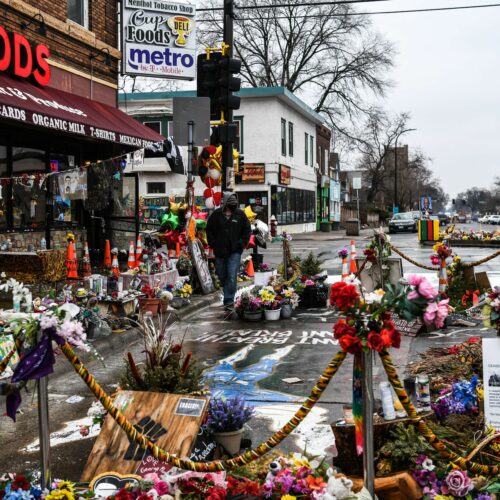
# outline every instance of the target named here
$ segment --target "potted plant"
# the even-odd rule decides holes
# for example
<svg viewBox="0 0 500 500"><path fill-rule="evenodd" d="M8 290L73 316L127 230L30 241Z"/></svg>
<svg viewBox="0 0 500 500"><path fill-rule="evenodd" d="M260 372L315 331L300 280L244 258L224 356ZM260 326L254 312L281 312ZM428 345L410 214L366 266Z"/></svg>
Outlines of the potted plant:
<svg viewBox="0 0 500 500"><path fill-rule="evenodd" d="M262 319L262 315L263 305L261 297L250 296L246 304L246 307L244 311L244 319L251 321L258 321Z"/></svg>
<svg viewBox="0 0 500 500"><path fill-rule="evenodd" d="M292 287L283 288L280 292L281 302L281 316L283 319L287 319L291 317L294 309L297 307L299 300L299 296Z"/></svg>
<svg viewBox="0 0 500 500"><path fill-rule="evenodd" d="M312 308L325 307L327 302L328 294L328 287L320 280L307 279L303 282L303 286L300 297L300 306L303 308Z"/></svg>
<svg viewBox="0 0 500 500"><path fill-rule="evenodd" d="M139 308L142 313L150 313L154 315L158 314L161 309L161 299L157 297L158 290L153 288L148 284L146 284L141 288L141 292L146 296L139 298Z"/></svg>
<svg viewBox="0 0 500 500"><path fill-rule="evenodd" d="M176 308L176 309L180 308L186 304L189 298L193 292L192 287L185 279L181 279L175 283L173 291L174 296L172 302L172 307Z"/></svg>
<svg viewBox="0 0 500 500"><path fill-rule="evenodd" d="M263 264L259 264L254 274L254 285L259 286L267 286L274 272L272 268L266 263L261 263Z"/></svg>
<svg viewBox="0 0 500 500"><path fill-rule="evenodd" d="M237 396L225 399L214 398L209 401L208 416L206 425L209 431L213 433L214 437L223 448L229 453L233 455L239 452L242 438L244 424L250 420L254 415L254 408L246 405L244 399Z"/></svg>
<svg viewBox="0 0 500 500"><path fill-rule="evenodd" d="M259 291L259 295L262 301L263 306L264 310L265 319L271 321L275 321L280 318L281 310L281 306L280 301L281 297L276 293L272 286L266 286Z"/></svg>

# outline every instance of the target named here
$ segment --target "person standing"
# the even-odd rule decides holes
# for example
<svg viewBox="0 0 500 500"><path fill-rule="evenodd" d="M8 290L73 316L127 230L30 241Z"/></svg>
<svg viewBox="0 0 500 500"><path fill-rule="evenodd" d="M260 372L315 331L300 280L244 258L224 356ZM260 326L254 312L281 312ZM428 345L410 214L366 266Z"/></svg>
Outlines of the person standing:
<svg viewBox="0 0 500 500"><path fill-rule="evenodd" d="M231 192L224 192L222 197L221 206L214 211L210 216L207 223L207 238L209 246L214 250L215 258L216 272L223 288L224 296L223 303L227 311L233 310L234 298L237 288L237 279L240 266L242 252L248 244L251 233L250 223L246 215L238 206L238 198L236 194Z"/></svg>

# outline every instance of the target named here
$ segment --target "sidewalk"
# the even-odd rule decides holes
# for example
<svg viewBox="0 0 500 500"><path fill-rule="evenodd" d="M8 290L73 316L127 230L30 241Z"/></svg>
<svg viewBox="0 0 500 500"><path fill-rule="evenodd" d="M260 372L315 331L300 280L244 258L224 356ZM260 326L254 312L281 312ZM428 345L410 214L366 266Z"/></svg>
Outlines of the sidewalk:
<svg viewBox="0 0 500 500"><path fill-rule="evenodd" d="M359 236L354 237L345 235L347 231L343 230L327 232L322 232L318 231L312 232L295 234L291 234L293 240L296 241L339 241L360 238L364 239L372 236L375 228L368 228L364 229L361 229Z"/></svg>

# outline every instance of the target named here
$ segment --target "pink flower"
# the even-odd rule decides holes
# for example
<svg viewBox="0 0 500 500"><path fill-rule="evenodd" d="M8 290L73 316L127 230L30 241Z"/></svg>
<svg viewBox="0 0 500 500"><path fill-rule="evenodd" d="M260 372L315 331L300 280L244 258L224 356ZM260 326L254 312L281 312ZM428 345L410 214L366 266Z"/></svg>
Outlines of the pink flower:
<svg viewBox="0 0 500 500"><path fill-rule="evenodd" d="M448 307L449 299L445 299L447 300L441 300L437 305L437 311L436 316L435 323L438 328L442 328L444 326L445 320L448 315L449 309Z"/></svg>
<svg viewBox="0 0 500 500"><path fill-rule="evenodd" d="M84 425L81 425L79 431L81 436L84 437L88 436L89 434L89 427Z"/></svg>
<svg viewBox="0 0 500 500"><path fill-rule="evenodd" d="M429 303L425 311L423 316L423 320L426 325L432 325L437 315L438 306L437 303L433 302Z"/></svg>
<svg viewBox="0 0 500 500"><path fill-rule="evenodd" d="M430 258L432 264L437 266L441 264L441 260L439 256L435 255L431 255Z"/></svg>
<svg viewBox="0 0 500 500"><path fill-rule="evenodd" d="M158 494L159 495L165 495L169 493L169 488L168 484L164 481L159 481L155 483L154 488Z"/></svg>
<svg viewBox="0 0 500 500"><path fill-rule="evenodd" d="M145 475L144 474L144 479L147 480L153 481L155 483L161 480L158 474L156 473L149 473Z"/></svg>
<svg viewBox="0 0 500 500"><path fill-rule="evenodd" d="M412 286L417 286L421 283L424 278L420 275L410 274L407 278L408 283Z"/></svg>
<svg viewBox="0 0 500 500"><path fill-rule="evenodd" d="M449 494L459 498L467 496L468 493L474 489L474 485L472 481L468 476L467 471L458 470L454 470L448 474L444 481L444 483L441 488L442 489L442 493L446 495Z"/></svg>
<svg viewBox="0 0 500 500"><path fill-rule="evenodd" d="M416 292L421 296L429 300L433 300L437 297L438 293L434 288L429 281L422 276L416 275L409 275L407 278L408 283L416 288ZM415 296L415 292L411 292L408 296L408 300L413 300L418 297Z"/></svg>

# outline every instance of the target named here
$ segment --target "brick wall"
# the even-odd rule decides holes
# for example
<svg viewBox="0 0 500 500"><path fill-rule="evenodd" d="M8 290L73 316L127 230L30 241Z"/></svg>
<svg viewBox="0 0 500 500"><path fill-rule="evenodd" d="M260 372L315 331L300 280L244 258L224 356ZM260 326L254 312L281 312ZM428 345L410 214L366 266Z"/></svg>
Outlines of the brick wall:
<svg viewBox="0 0 500 500"><path fill-rule="evenodd" d="M0 0L0 10L3 14L0 20L0 25L9 30L23 33L32 42L47 44L51 52L51 61L74 69L88 75L91 71L90 54L98 55L100 49L107 48L111 56L111 66L106 66L103 61L104 57L100 56L101 61L93 60L93 76L113 84L117 83L119 52L117 48L118 39L117 34L118 25L117 20L117 0L89 0L89 30L67 20L67 0ZM43 16L48 34L44 36L37 33L39 22L35 21L24 31L20 26L21 21L28 22L38 11Z"/></svg>

